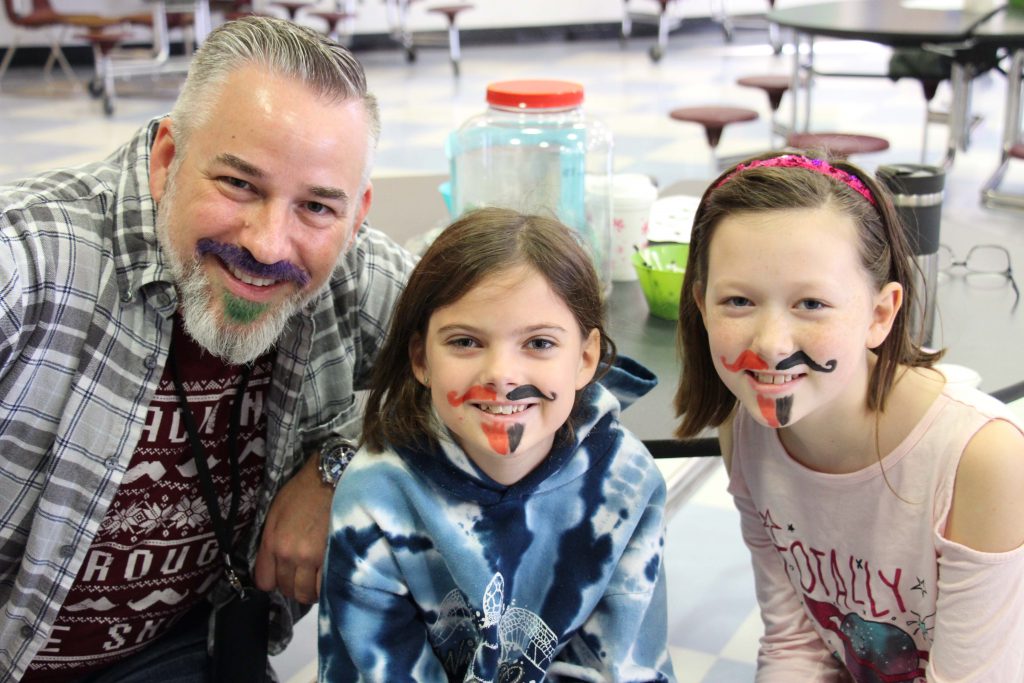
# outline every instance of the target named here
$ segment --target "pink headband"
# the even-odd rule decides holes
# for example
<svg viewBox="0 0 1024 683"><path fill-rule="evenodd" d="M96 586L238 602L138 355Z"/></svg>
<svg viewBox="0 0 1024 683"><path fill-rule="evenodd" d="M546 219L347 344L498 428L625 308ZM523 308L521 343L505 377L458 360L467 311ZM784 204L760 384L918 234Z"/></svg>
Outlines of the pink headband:
<svg viewBox="0 0 1024 683"><path fill-rule="evenodd" d="M719 188L738 174L748 169L770 167L788 167L803 168L832 178L846 185L861 195L873 206L877 206L876 200L861 179L847 172L837 168L820 159L811 159L803 156L787 154L766 159L756 160L743 164L738 165L735 170L716 184L715 189Z"/></svg>

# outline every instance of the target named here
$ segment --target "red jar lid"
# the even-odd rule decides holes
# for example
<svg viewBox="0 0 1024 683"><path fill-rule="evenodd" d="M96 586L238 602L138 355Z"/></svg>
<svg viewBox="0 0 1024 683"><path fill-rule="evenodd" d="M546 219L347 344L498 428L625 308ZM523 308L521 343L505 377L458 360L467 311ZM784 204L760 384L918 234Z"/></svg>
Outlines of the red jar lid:
<svg viewBox="0 0 1024 683"><path fill-rule="evenodd" d="M508 108L525 109L559 108L577 106L583 102L584 90L581 84L568 81L535 79L537 80L515 80L492 83L487 87L487 103Z"/></svg>

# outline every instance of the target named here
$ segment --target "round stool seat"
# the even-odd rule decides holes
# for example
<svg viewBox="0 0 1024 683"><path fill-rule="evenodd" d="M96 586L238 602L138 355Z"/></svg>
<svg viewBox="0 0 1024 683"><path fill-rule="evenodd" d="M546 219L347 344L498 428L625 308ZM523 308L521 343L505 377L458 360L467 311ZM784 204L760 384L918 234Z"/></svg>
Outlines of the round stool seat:
<svg viewBox="0 0 1024 683"><path fill-rule="evenodd" d="M882 151L889 148L889 142L883 138L869 135L826 132L828 133L794 133L790 135L787 142L789 146L806 150L820 150L825 151L838 158L845 158L850 155Z"/></svg>
<svg viewBox="0 0 1024 683"><path fill-rule="evenodd" d="M326 21L330 27L334 26L340 21L357 16L353 13L340 11L316 10L318 11L308 11L306 14L320 18Z"/></svg>
<svg viewBox="0 0 1024 683"><path fill-rule="evenodd" d="M86 41L95 46L101 54L106 55L110 53L112 49L125 40L130 37L130 33L110 31L103 28L95 28L75 36Z"/></svg>
<svg viewBox="0 0 1024 683"><path fill-rule="evenodd" d="M457 4L453 5L438 6L429 8L427 11L444 15L450 23L454 23L458 14L465 10L471 9L475 6L471 4Z"/></svg>
<svg viewBox="0 0 1024 683"><path fill-rule="evenodd" d="M783 75L756 75L752 76L748 76L737 79L737 84L742 86L756 88L763 90L768 96L771 108L773 111L778 109L781 103L781 99L790 86L790 77Z"/></svg>
<svg viewBox="0 0 1024 683"><path fill-rule="evenodd" d="M697 123L704 127L708 142L712 148L717 147L724 127L729 124L755 120L760 117L755 110L740 107L722 106L697 106L673 109L669 114L672 119Z"/></svg>

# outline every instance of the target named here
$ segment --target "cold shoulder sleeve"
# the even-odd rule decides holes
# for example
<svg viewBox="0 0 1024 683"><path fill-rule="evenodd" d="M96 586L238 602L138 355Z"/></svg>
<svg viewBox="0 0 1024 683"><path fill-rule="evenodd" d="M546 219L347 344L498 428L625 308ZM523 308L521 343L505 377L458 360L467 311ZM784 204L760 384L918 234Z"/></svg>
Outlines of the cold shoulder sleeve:
<svg viewBox="0 0 1024 683"><path fill-rule="evenodd" d="M945 683L951 681L985 681L989 683L1020 683L1024 674L1024 545L1006 553L984 553L950 541L936 534L936 543L939 554L939 576L933 646L926 670L928 683Z"/></svg>

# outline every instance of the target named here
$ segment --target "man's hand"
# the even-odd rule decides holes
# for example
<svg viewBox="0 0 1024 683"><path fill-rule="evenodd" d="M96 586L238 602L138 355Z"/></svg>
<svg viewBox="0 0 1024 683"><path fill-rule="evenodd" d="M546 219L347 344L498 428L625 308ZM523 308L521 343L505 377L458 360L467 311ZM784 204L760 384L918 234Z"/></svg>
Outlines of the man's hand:
<svg viewBox="0 0 1024 683"><path fill-rule="evenodd" d="M320 576L326 545L333 489L323 484L318 473L318 456L312 456L303 466L278 492L268 512L254 569L254 580L257 587L264 591L279 590L283 595L305 604L316 603L319 594Z"/></svg>

